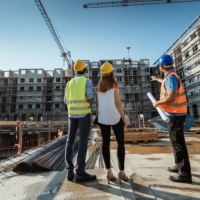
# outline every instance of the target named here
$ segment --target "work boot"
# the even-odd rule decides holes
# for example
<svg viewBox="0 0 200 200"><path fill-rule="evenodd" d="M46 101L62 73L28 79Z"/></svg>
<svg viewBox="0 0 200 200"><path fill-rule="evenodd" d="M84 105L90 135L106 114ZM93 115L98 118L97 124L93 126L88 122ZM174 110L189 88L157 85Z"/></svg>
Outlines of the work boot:
<svg viewBox="0 0 200 200"><path fill-rule="evenodd" d="M191 175L183 176L182 176L178 174L177 175L171 176L169 176L169 180L173 181L174 182L188 183L192 183L192 179Z"/></svg>
<svg viewBox="0 0 200 200"><path fill-rule="evenodd" d="M179 169L178 171L178 168L175 166L171 167L168 167L167 170L174 173L178 173Z"/></svg>
<svg viewBox="0 0 200 200"><path fill-rule="evenodd" d="M74 176L74 171L75 170L71 169L66 170L68 171L68 175L67 176L68 180L72 180Z"/></svg>
<svg viewBox="0 0 200 200"><path fill-rule="evenodd" d="M77 174L76 172L76 181L91 181L96 179L96 175L91 175L85 172L84 174Z"/></svg>

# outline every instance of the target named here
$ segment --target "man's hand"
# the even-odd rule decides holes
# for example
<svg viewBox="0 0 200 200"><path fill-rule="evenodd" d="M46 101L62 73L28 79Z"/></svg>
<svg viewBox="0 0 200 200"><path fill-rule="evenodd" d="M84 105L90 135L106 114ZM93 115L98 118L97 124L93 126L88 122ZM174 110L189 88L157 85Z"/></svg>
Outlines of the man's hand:
<svg viewBox="0 0 200 200"><path fill-rule="evenodd" d="M158 102L159 101L157 101L153 103L153 107L155 108L159 105Z"/></svg>
<svg viewBox="0 0 200 200"><path fill-rule="evenodd" d="M161 83L163 82L163 79L159 78L155 76L151 76L151 81L157 81Z"/></svg>
<svg viewBox="0 0 200 200"><path fill-rule="evenodd" d="M157 79L157 77L155 76L151 76L151 81L156 81Z"/></svg>
<svg viewBox="0 0 200 200"><path fill-rule="evenodd" d="M92 103L94 99L94 98L92 98L87 100L89 101L87 102Z"/></svg>

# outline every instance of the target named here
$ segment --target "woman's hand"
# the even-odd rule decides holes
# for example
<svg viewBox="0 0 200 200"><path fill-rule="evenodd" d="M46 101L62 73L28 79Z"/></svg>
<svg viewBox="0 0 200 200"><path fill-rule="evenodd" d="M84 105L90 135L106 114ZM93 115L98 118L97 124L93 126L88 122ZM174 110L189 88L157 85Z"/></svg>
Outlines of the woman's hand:
<svg viewBox="0 0 200 200"><path fill-rule="evenodd" d="M122 118L124 128L127 129L127 124L125 118Z"/></svg>

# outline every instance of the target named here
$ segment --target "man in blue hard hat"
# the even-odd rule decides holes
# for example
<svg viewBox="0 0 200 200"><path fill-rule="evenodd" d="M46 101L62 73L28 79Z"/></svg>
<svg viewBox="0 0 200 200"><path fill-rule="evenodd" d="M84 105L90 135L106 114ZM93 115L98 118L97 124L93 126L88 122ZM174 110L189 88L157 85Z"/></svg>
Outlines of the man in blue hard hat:
<svg viewBox="0 0 200 200"><path fill-rule="evenodd" d="M175 161L175 165L171 167L168 167L168 171L173 172L178 174L173 176L169 176L170 181L178 182L191 183L192 181L191 170L189 158L184 136L184 126L185 120L187 113L187 103L185 91L181 81L179 77L173 68L173 58L169 55L163 55L159 60L158 64L159 66L159 70L164 73L164 79L158 78L154 76L151 77L152 81L157 81L161 83L160 100L159 100L152 104L155 108L158 106L167 114L170 120L167 124L171 143L172 143Z"/></svg>

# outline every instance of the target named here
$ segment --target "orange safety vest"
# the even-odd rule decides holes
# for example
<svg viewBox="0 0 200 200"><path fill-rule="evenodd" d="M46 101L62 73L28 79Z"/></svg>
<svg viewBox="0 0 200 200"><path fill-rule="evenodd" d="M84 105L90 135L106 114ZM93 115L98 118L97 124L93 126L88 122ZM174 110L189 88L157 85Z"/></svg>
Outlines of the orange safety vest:
<svg viewBox="0 0 200 200"><path fill-rule="evenodd" d="M164 80L161 85L160 98L160 100L164 98L168 95L165 86L165 82L166 78L170 76L174 76L178 79L180 84L178 89L177 90L177 95L176 99L172 102L164 104L159 105L163 110L164 111L169 113L180 114L186 114L187 112L187 101L184 89L181 81L179 77L175 72L171 72Z"/></svg>

